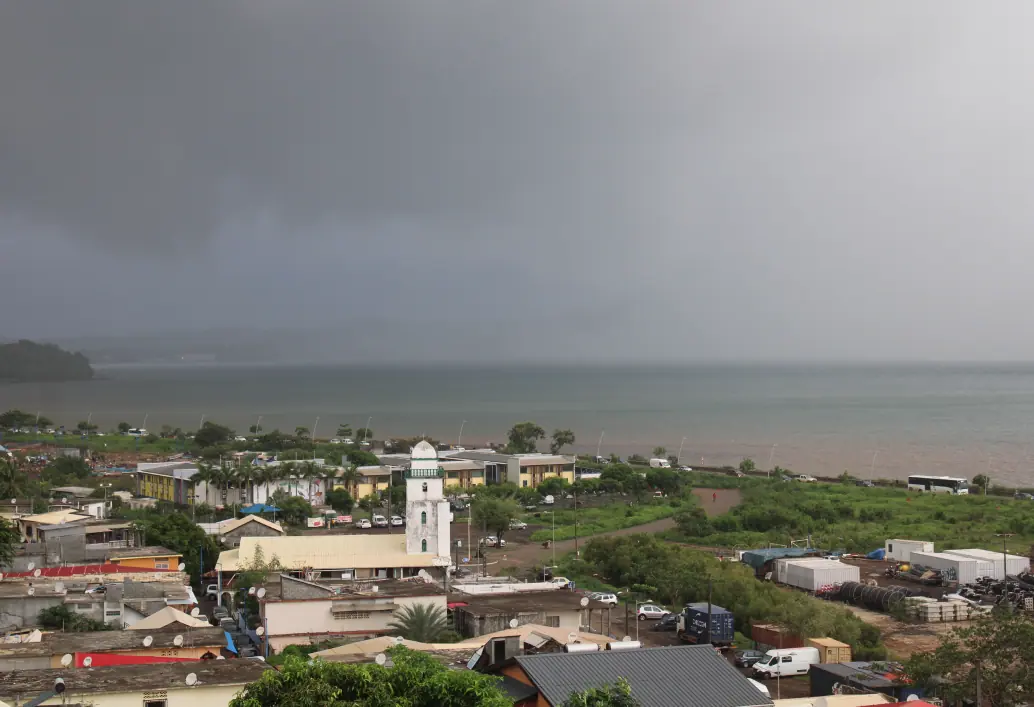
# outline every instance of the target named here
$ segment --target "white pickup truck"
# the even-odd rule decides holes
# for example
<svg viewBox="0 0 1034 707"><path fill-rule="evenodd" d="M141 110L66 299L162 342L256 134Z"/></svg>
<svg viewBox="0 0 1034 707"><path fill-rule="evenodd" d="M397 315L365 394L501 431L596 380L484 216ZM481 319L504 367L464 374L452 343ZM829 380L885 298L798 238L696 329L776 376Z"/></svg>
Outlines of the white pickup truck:
<svg viewBox="0 0 1034 707"><path fill-rule="evenodd" d="M803 482L817 482L816 478L805 474L801 474L796 477L796 481Z"/></svg>

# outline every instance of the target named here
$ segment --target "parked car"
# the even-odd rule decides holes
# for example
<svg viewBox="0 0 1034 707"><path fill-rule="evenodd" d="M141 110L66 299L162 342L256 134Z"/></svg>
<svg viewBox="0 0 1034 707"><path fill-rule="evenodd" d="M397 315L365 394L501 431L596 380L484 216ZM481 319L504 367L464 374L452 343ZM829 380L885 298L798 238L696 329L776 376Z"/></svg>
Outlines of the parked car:
<svg viewBox="0 0 1034 707"><path fill-rule="evenodd" d="M207 598L218 599L219 589L218 584L208 584L205 589L205 597Z"/></svg>
<svg viewBox="0 0 1034 707"><path fill-rule="evenodd" d="M565 588L570 587L571 583L569 579L565 577L553 577L550 581L555 585L560 588Z"/></svg>
<svg viewBox="0 0 1034 707"><path fill-rule="evenodd" d="M618 605L618 598L615 593L603 592L595 592L588 595L588 598L593 601L597 601L614 606Z"/></svg>
<svg viewBox="0 0 1034 707"><path fill-rule="evenodd" d="M372 525L375 527L388 527L388 521L383 515L375 514L372 518Z"/></svg>
<svg viewBox="0 0 1034 707"><path fill-rule="evenodd" d="M1034 495L1029 493L1021 492L1015 492L1014 498L1018 500L1030 500L1034 499Z"/></svg>
<svg viewBox="0 0 1034 707"><path fill-rule="evenodd" d="M495 536L488 536L482 539L483 544L488 547L506 547L506 541Z"/></svg>
<svg viewBox="0 0 1034 707"><path fill-rule="evenodd" d="M332 438L330 441L331 444L333 444L337 445L342 443L342 440L339 438Z"/></svg>
<svg viewBox="0 0 1034 707"><path fill-rule="evenodd" d="M677 614L669 613L661 618L658 622L651 627L651 630L658 631L675 631L678 626L679 615Z"/></svg>
<svg viewBox="0 0 1034 707"><path fill-rule="evenodd" d="M875 485L872 481L868 480L860 480L855 483L859 487L875 487Z"/></svg>
<svg viewBox="0 0 1034 707"><path fill-rule="evenodd" d="M390 518L390 525L393 527L401 527L405 525L405 519L400 516L395 515Z"/></svg>
<svg viewBox="0 0 1034 707"><path fill-rule="evenodd" d="M372 528L372 524L369 519L364 518L357 520L355 524L357 528L362 529L368 529Z"/></svg>
<svg viewBox="0 0 1034 707"><path fill-rule="evenodd" d="M805 482L817 482L816 478L805 474L801 474L796 477L796 481Z"/></svg>
<svg viewBox="0 0 1034 707"><path fill-rule="evenodd" d="M637 610L637 618L641 621L648 619L660 619L671 613L671 612L658 605L652 604L642 604Z"/></svg>
<svg viewBox="0 0 1034 707"><path fill-rule="evenodd" d="M736 666L741 667L750 668L761 659L765 655L761 651L753 650L739 650L734 653L734 661Z"/></svg>
<svg viewBox="0 0 1034 707"><path fill-rule="evenodd" d="M510 521L509 526L511 530L524 530L528 527L526 523L518 519L514 519Z"/></svg>

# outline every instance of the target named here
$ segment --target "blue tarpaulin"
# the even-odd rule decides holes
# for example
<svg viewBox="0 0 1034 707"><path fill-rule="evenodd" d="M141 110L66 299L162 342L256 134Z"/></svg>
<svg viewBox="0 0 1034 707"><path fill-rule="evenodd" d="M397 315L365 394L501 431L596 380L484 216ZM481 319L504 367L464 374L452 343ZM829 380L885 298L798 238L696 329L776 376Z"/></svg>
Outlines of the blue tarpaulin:
<svg viewBox="0 0 1034 707"><path fill-rule="evenodd" d="M281 509L277 507L263 504L254 504L247 507L243 507L239 510L245 514L252 514L265 513L280 512Z"/></svg>
<svg viewBox="0 0 1034 707"><path fill-rule="evenodd" d="M225 636L226 640L226 649L234 654L238 654L238 651L235 645L231 635L228 631L224 631Z"/></svg>
<svg viewBox="0 0 1034 707"><path fill-rule="evenodd" d="M885 551L882 547L867 554L867 558L874 560L885 560Z"/></svg>
<svg viewBox="0 0 1034 707"><path fill-rule="evenodd" d="M777 559L799 557L816 554L818 552L815 548L810 548L790 547L792 548L765 548L745 551L742 556L741 561L759 571L767 562Z"/></svg>

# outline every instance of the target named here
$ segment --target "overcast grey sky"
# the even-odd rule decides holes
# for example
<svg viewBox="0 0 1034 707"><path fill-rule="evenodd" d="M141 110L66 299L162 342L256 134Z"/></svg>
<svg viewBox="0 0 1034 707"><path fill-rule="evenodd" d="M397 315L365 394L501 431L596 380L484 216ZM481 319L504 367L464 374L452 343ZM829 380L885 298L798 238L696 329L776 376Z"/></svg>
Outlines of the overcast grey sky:
<svg viewBox="0 0 1034 707"><path fill-rule="evenodd" d="M0 2L0 294L2 335L44 338L220 328L340 330L336 358L749 358L1034 359L1034 330L1026 324L1033 299L1034 53L1031 2L867 2L568 0L564 2L179 0L167 2Z"/></svg>

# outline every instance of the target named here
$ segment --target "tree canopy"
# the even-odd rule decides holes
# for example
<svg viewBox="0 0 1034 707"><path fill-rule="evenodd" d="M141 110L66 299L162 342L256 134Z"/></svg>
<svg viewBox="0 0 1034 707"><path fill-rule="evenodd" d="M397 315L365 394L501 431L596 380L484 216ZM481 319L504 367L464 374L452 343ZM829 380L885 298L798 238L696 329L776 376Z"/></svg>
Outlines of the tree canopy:
<svg viewBox="0 0 1034 707"><path fill-rule="evenodd" d="M396 614L392 622L386 627L395 634L409 640L425 643L433 643L440 642L443 635L451 629L445 610L430 603L403 606Z"/></svg>
<svg viewBox="0 0 1034 707"><path fill-rule="evenodd" d="M296 658L289 659L279 671L269 670L257 681L246 686L230 703L230 707L435 707L512 707L512 702L498 687L498 678L471 671L451 670L429 656L398 646L387 651L393 665L328 663L320 660L309 662Z"/></svg>
<svg viewBox="0 0 1034 707"><path fill-rule="evenodd" d="M521 422L514 425L508 432L508 444L505 451L513 454L526 453L532 453L537 451L536 441L544 438L546 434L544 429L533 422Z"/></svg>
<svg viewBox="0 0 1034 707"><path fill-rule="evenodd" d="M482 499L480 495L472 505L472 519L475 524L483 527L499 538L509 529L511 520L518 518L519 510L515 502L507 499L487 497Z"/></svg>
<svg viewBox="0 0 1034 707"><path fill-rule="evenodd" d="M566 446L574 444L576 440L574 433L568 429L555 429L551 436L551 440L550 449L553 454L558 454Z"/></svg>
<svg viewBox="0 0 1034 707"><path fill-rule="evenodd" d="M592 689L571 696L563 703L562 707L640 707L640 703L632 695L631 689L628 683L624 678L620 678L616 684Z"/></svg>
<svg viewBox="0 0 1034 707"><path fill-rule="evenodd" d="M214 423L207 420L196 433L194 437L194 442L201 447L210 447L228 442L233 436L233 431L228 427Z"/></svg>
<svg viewBox="0 0 1034 707"><path fill-rule="evenodd" d="M952 703L975 701L977 678L979 672L981 687L981 703L999 707L1030 703L1034 698L1034 675L1028 667L1034 662L1034 620L1026 614L1015 614L1003 609L998 609L980 618L974 625L955 629L946 635L938 648L931 652L914 654L905 664L905 672L912 681L927 688L934 688L939 696Z"/></svg>
<svg viewBox="0 0 1034 707"><path fill-rule="evenodd" d="M200 581L199 570L200 556L203 548L205 569L210 569L214 566L220 549L214 537L206 534L201 528L191 521L189 514L177 513L160 514L153 511L140 512L134 523L144 531L145 540L148 545L159 545L181 554L187 570L195 582Z"/></svg>
<svg viewBox="0 0 1034 707"><path fill-rule="evenodd" d="M343 513L347 513L351 511L355 504L354 500L347 490L340 488L330 490L326 494L326 502L335 510Z"/></svg>

